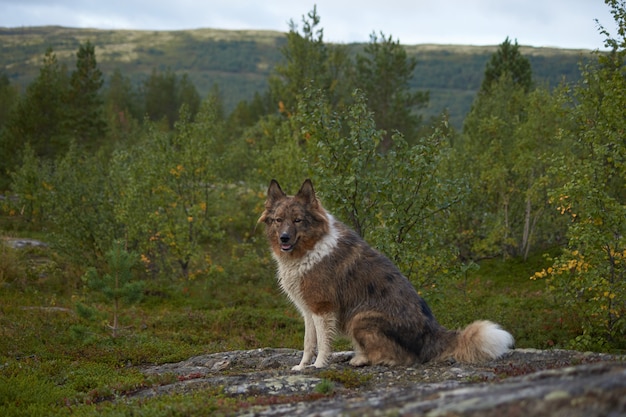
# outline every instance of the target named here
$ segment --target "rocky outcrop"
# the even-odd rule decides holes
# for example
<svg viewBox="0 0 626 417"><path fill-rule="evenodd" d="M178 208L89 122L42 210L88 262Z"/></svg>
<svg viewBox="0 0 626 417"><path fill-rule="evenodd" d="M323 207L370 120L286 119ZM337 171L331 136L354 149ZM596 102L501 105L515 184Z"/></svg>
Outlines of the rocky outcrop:
<svg viewBox="0 0 626 417"><path fill-rule="evenodd" d="M347 364L352 352L333 353L331 365L326 370L308 369L303 372L292 372L291 367L299 362L302 352L288 349L257 349L259 350L227 352L193 357L183 362L145 367L142 372L151 375L173 375L172 382L144 389L133 395L141 397L188 392L221 386L225 395L247 397L267 397L272 399L240 410L240 415L273 416L397 415L410 416L617 416L626 416L626 362L624 357L603 354L556 350L517 349L511 351L501 359L478 365L451 363L431 363L409 367L372 367L354 368Z"/></svg>
<svg viewBox="0 0 626 417"><path fill-rule="evenodd" d="M7 237L0 240L0 241L6 245L15 249L19 249L31 247L47 247L47 244L41 241L35 239L23 238L11 238Z"/></svg>

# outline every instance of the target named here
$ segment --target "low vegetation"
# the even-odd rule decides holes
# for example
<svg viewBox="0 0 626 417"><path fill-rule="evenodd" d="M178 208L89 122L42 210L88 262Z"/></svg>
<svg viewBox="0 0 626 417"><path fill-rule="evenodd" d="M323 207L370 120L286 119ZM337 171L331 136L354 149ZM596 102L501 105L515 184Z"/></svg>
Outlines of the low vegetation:
<svg viewBox="0 0 626 417"><path fill-rule="evenodd" d="M128 400L118 403L115 399L131 394L140 387L155 386L169 382L161 377L146 376L140 372L139 365L181 361L198 354L264 347L283 347L301 349L304 328L299 315L280 292L274 280L272 267L266 264L256 280L240 279L235 283L223 276L184 282L150 282L140 301L121 310L119 321L123 327L114 338L109 327L115 304L84 288L78 288L60 264L44 273L33 266L17 275L5 276L2 288L0 355L0 408L4 416L35 416L48 413L58 415L160 415L158 410L164 407L170 410L165 415L176 413L200 415L215 412L232 412L258 400L227 396L219 388L146 400ZM579 317L572 311L563 311L541 281L528 280L531 273L549 265L542 256L534 256L527 262L493 260L481 262L479 267L456 279L421 290L441 323L450 328L462 327L475 318L488 318L498 321L516 336L516 347L563 348L577 335ZM51 248L25 251L2 247L0 270L6 270L16 258L23 265L33 261L55 263ZM368 383L364 376L348 371L327 371L319 376L328 382L318 390L324 395L332 391L333 382L354 388ZM94 317L84 318L80 305L92 306ZM335 350L350 349L347 340L341 339L335 343Z"/></svg>

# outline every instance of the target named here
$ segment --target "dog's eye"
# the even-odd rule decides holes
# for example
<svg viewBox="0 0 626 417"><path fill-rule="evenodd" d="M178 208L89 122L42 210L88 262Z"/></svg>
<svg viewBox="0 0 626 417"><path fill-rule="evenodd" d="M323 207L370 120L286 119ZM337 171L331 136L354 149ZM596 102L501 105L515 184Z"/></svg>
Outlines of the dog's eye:
<svg viewBox="0 0 626 417"><path fill-rule="evenodd" d="M300 218L296 218L295 220L294 218L294 223L299 223L303 220Z"/></svg>
<svg viewBox="0 0 626 417"><path fill-rule="evenodd" d="M282 223L283 219L281 218L276 218L273 220L277 223Z"/></svg>

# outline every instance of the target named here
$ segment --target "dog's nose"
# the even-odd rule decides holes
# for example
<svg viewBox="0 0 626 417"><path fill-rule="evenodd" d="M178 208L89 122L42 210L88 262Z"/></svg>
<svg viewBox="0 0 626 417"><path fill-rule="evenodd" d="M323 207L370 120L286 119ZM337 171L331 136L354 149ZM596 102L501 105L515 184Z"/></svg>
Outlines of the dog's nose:
<svg viewBox="0 0 626 417"><path fill-rule="evenodd" d="M282 243L286 243L289 242L290 238L289 234L285 233L284 233L280 235L280 239Z"/></svg>

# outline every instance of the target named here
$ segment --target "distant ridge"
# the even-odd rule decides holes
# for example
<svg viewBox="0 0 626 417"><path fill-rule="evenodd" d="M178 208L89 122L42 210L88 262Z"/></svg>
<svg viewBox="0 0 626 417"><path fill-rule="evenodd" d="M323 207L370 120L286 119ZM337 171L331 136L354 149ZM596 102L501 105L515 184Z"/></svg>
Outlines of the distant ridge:
<svg viewBox="0 0 626 417"><path fill-rule="evenodd" d="M257 92L266 92L268 78L274 66L282 60L281 49L286 43L286 32L266 30L246 30L202 29L167 31L86 29L55 26L0 28L0 70L9 76L12 82L25 87L37 76L47 47L52 48L60 62L73 69L75 62L75 56L80 44L89 41L95 45L98 64L107 79L116 68L138 85L155 69L159 71L171 70L177 73L187 73L203 97L217 84L223 95L225 108L229 111L240 101L249 99ZM435 116L447 108L452 125L460 127L482 81L485 65L498 46L418 44L405 46L408 54L416 56L418 61L412 86L417 89L430 91L430 105L425 111L425 117ZM579 62L591 56L589 50L523 46L519 49L531 62L535 81L543 85L555 86L562 81L576 81L579 77ZM361 50L364 44L344 44L355 51Z"/></svg>

